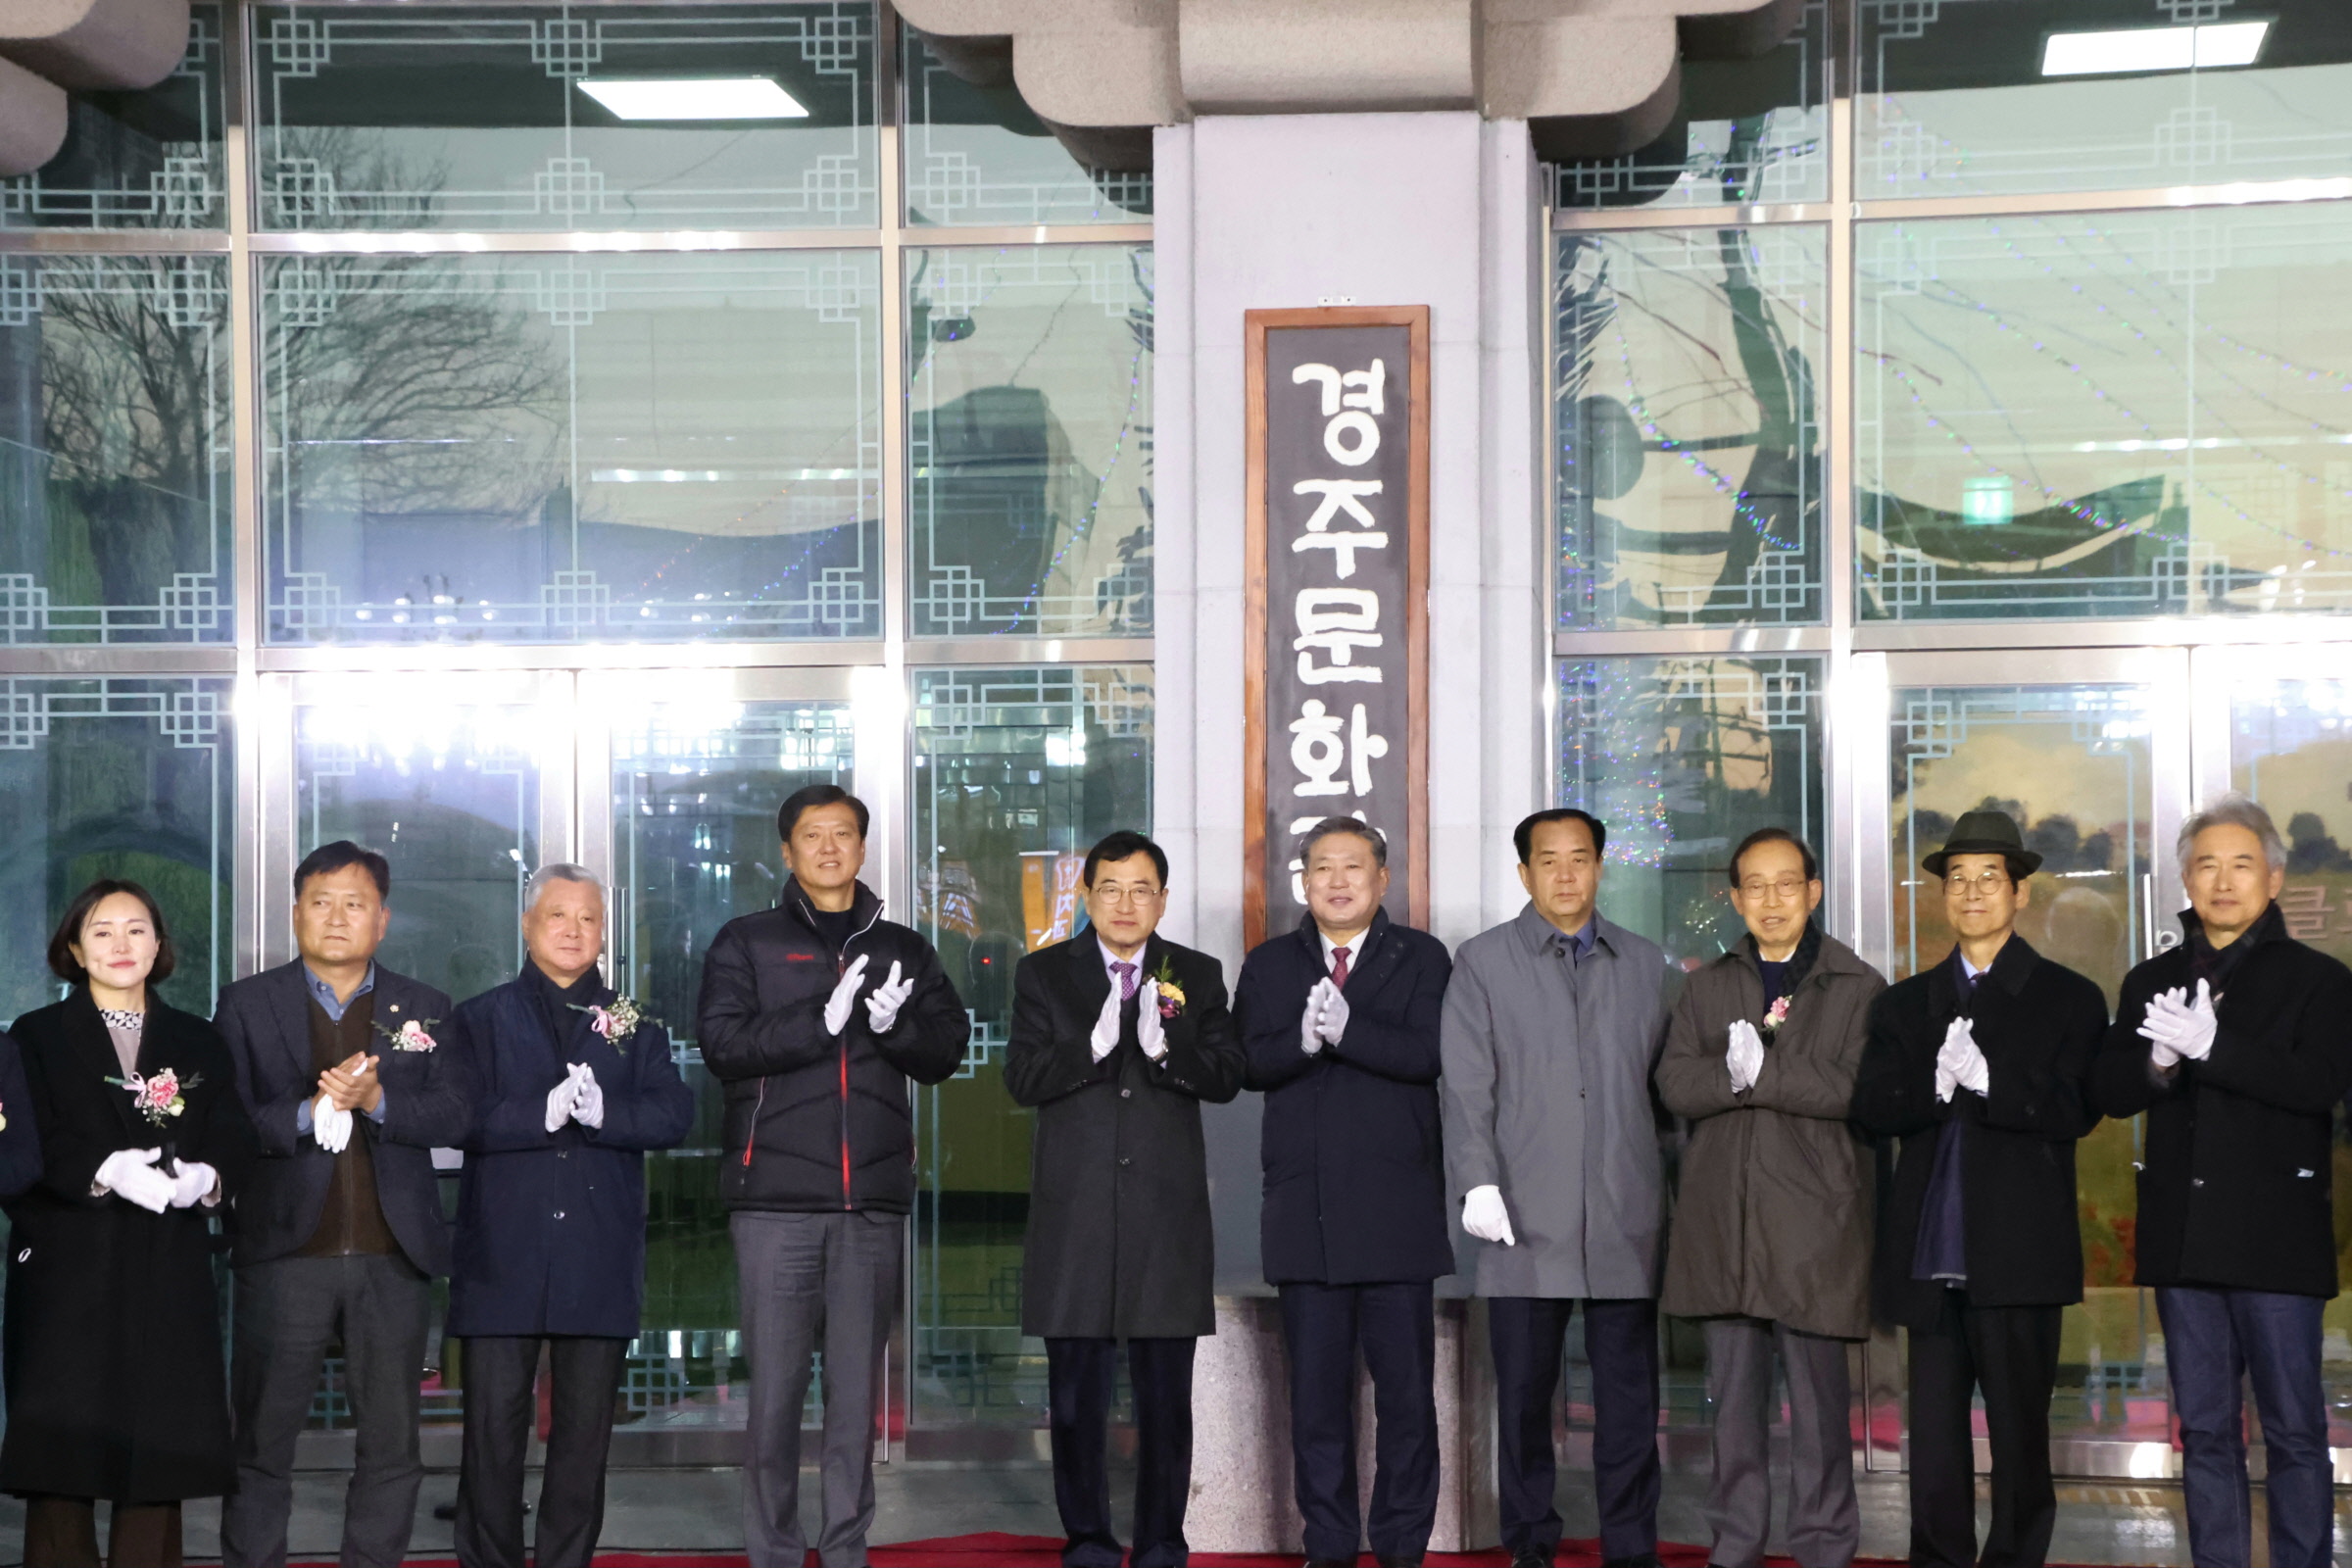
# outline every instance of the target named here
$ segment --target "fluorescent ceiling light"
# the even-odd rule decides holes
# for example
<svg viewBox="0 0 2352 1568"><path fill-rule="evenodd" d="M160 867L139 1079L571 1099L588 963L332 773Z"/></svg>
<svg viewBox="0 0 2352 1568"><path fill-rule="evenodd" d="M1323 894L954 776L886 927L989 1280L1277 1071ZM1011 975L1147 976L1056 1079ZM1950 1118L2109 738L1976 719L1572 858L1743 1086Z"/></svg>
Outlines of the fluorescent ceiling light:
<svg viewBox="0 0 2352 1568"><path fill-rule="evenodd" d="M2271 23L2264 20L2201 25L2056 33L2047 36L2040 73L2045 76L2164 72L2247 66L2257 59Z"/></svg>
<svg viewBox="0 0 2352 1568"><path fill-rule="evenodd" d="M751 76L715 78L579 78L578 87L613 114L624 121L737 121L808 118L809 111L770 77Z"/></svg>

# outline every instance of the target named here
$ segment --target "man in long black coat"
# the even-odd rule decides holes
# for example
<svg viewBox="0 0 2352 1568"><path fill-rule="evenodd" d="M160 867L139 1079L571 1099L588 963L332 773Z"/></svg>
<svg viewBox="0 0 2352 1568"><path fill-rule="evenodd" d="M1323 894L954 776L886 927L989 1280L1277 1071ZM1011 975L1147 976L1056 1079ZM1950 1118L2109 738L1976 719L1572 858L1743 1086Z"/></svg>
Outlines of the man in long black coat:
<svg viewBox="0 0 2352 1568"><path fill-rule="evenodd" d="M2183 1475L2192 1561L2240 1568L2250 1560L2250 1503L2239 1383L2250 1372L2266 1449L2270 1561L2278 1568L2327 1564L2332 1543L2332 1474L2322 1370L2323 1307L2339 1290L2330 1192L2333 1106L2352 1083L2352 969L2291 938L2275 900L2283 887L2287 852L2263 808L2232 794L2191 816L2180 829L2179 860L2193 907L2180 916L2188 940L2132 970L2094 1074L2093 1097L2108 1116L2147 1115L2138 1190L2135 1283L2154 1288L2184 1453Z"/></svg>
<svg viewBox="0 0 2352 1568"><path fill-rule="evenodd" d="M353 1568L393 1568L406 1552L422 1473L418 1438L419 1373L426 1355L433 1277L449 1273L450 1244L431 1149L461 1145L469 1128L471 1098L463 1053L441 1051L437 1032L455 1010L447 995L372 961L389 924L390 868L383 856L346 840L315 849L295 870L295 960L234 983L220 995L215 1019L234 1060L236 1087L255 1127L258 1155L236 1211L232 1378L239 1487L223 1505L221 1540L225 1568L282 1568L286 1556L295 1453L329 1346L340 1343L360 1444L346 1494L342 1559Z"/></svg>
<svg viewBox="0 0 2352 1568"><path fill-rule="evenodd" d="M608 985L598 968L606 912L602 885L582 866L542 865L526 884L523 930L528 956L518 977L458 1005L442 1049L465 1052L478 1096L461 1182L447 1335L462 1342L465 1424L454 1544L462 1568L524 1568L523 1487L537 1366L544 1346L550 1364L550 1427L530 1558L538 1568L588 1568L602 1526L607 1451L628 1343L640 1332L646 1240L645 1152L676 1147L691 1127L695 1100L676 1069L666 1030Z"/></svg>
<svg viewBox="0 0 2352 1568"><path fill-rule="evenodd" d="M1909 1329L1911 1563L1948 1568L2035 1568L2044 1561L2057 1511L2048 1439L2063 1306L2082 1299L2082 1271L2075 1178L2075 1145L2099 1119L2088 1099L2088 1075L2107 1022L2103 997L2091 980L2039 956L2014 930L2038 857L2025 850L2016 823L1998 810L1964 813L1944 847L1921 862L1942 885L1945 913L1959 940L1946 959L1888 988L1874 1006L1851 1112L1870 1134L1901 1140L1893 1191L1882 1214L1874 1263L1873 1301L1881 1321ZM1977 1555L1971 1398L1981 1386L1991 1453L1991 1520L1982 1558Z"/></svg>
<svg viewBox="0 0 2352 1568"><path fill-rule="evenodd" d="M1249 1058L1249 1087L1263 1090L1261 1260L1266 1280L1278 1288L1290 1364L1290 1413L1296 1488L1310 1568L1353 1563L1364 1528L1382 1568L1421 1562L1434 1524L1439 1485L1433 1281L1453 1271L1440 1134L1440 1029L1451 959L1435 936L1393 922L1382 906L1389 887L1385 838L1355 818L1332 817L1310 829L1301 846L1307 914L1298 929L1266 940L1249 954L1236 986L1235 1016ZM1354 1368L1359 1348L1373 1380L1378 1453L1368 1521L1359 1517L1354 1422Z"/></svg>
<svg viewBox="0 0 2352 1568"><path fill-rule="evenodd" d="M1197 1337L1214 1332L1212 1225L1199 1103L1233 1101L1246 1073L1217 960L1154 935L1166 903L1167 857L1144 835L1122 830L1095 845L1082 868L1091 929L1026 956L1018 967L1004 1082L1016 1102L1037 1108L1023 1288L1023 1332L1045 1338L1049 1361L1050 1435L1067 1568L1118 1568L1123 1552L1111 1530L1106 1465L1107 1421L1117 1342L1126 1342L1139 1440L1133 1568L1179 1568L1188 1555L1181 1528L1190 1486L1192 1367Z"/></svg>

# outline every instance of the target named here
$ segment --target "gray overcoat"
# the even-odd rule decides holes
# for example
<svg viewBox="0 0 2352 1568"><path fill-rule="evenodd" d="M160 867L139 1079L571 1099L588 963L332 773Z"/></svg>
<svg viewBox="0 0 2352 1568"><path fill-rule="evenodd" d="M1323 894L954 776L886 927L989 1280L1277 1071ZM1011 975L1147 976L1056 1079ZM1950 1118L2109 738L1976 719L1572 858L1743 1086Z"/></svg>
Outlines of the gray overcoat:
<svg viewBox="0 0 2352 1568"><path fill-rule="evenodd" d="M1457 953L1442 1025L1444 1142L1456 1221L1462 1195L1482 1185L1499 1186L1517 1245L1476 1242L1475 1289L1480 1296L1568 1298L1654 1297L1664 1206L1663 1157L1649 1078L1661 1044L1670 969L1658 946L1594 914L1594 948L1581 960L1570 956L1568 939L1529 904L1516 918L1469 940Z"/></svg>
<svg viewBox="0 0 2352 1568"><path fill-rule="evenodd" d="M1654 1077L1666 1108L1693 1123L1683 1156L1661 1301L1662 1310L1684 1317L1748 1315L1827 1338L1861 1339L1868 1334L1873 1168L1871 1149L1846 1123L1873 1003L1886 988L1885 980L1848 948L1823 933L1815 962L1795 988L1785 1023L1767 1039L1763 1066L1752 1089L1734 1095L1726 1058L1731 1024L1741 1017L1762 1029L1763 990L1752 937L1690 976L1671 1014L1665 1049Z"/></svg>

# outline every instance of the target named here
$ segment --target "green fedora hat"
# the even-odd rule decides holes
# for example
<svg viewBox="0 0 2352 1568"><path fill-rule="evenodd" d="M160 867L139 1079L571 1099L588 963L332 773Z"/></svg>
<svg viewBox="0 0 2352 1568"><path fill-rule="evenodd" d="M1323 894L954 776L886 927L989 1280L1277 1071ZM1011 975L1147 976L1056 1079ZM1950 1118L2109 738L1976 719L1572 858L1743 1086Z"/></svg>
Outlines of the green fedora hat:
<svg viewBox="0 0 2352 1568"><path fill-rule="evenodd" d="M2024 874L2030 874L2040 865L2042 857L2026 849L2019 826L2006 812L1983 809L1966 812L1957 820L1944 846L1923 858L1922 864L1934 877L1943 878L1949 858L1955 855L1998 854L2022 865Z"/></svg>

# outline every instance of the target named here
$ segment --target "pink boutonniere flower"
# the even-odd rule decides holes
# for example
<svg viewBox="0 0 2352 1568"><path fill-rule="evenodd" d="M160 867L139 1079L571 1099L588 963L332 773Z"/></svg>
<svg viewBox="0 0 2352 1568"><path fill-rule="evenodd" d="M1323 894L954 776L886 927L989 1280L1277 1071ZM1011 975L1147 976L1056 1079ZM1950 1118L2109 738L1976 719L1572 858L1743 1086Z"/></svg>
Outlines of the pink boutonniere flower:
<svg viewBox="0 0 2352 1568"><path fill-rule="evenodd" d="M410 1018L396 1031L379 1024L375 1025L376 1031L392 1042L394 1051L430 1053L437 1048L437 1040L428 1032L430 1027L438 1023L438 1019L416 1020Z"/></svg>
<svg viewBox="0 0 2352 1568"><path fill-rule="evenodd" d="M172 1068L166 1068L155 1075L143 1076L133 1073L123 1077L108 1077L105 1082L123 1088L133 1096L134 1104L149 1123L159 1127L183 1114L185 1107L184 1090L198 1087L202 1081L201 1074L192 1074L182 1081Z"/></svg>
<svg viewBox="0 0 2352 1568"><path fill-rule="evenodd" d="M573 1009L589 1013L593 1031L613 1046L616 1053L625 1054L627 1046L647 1017L641 1004L626 996L616 996L610 1004L571 1004Z"/></svg>
<svg viewBox="0 0 2352 1568"><path fill-rule="evenodd" d="M1762 1028L1764 1033L1769 1035L1775 1034L1785 1022L1789 1010L1791 999L1786 995L1775 1001L1765 1015Z"/></svg>

